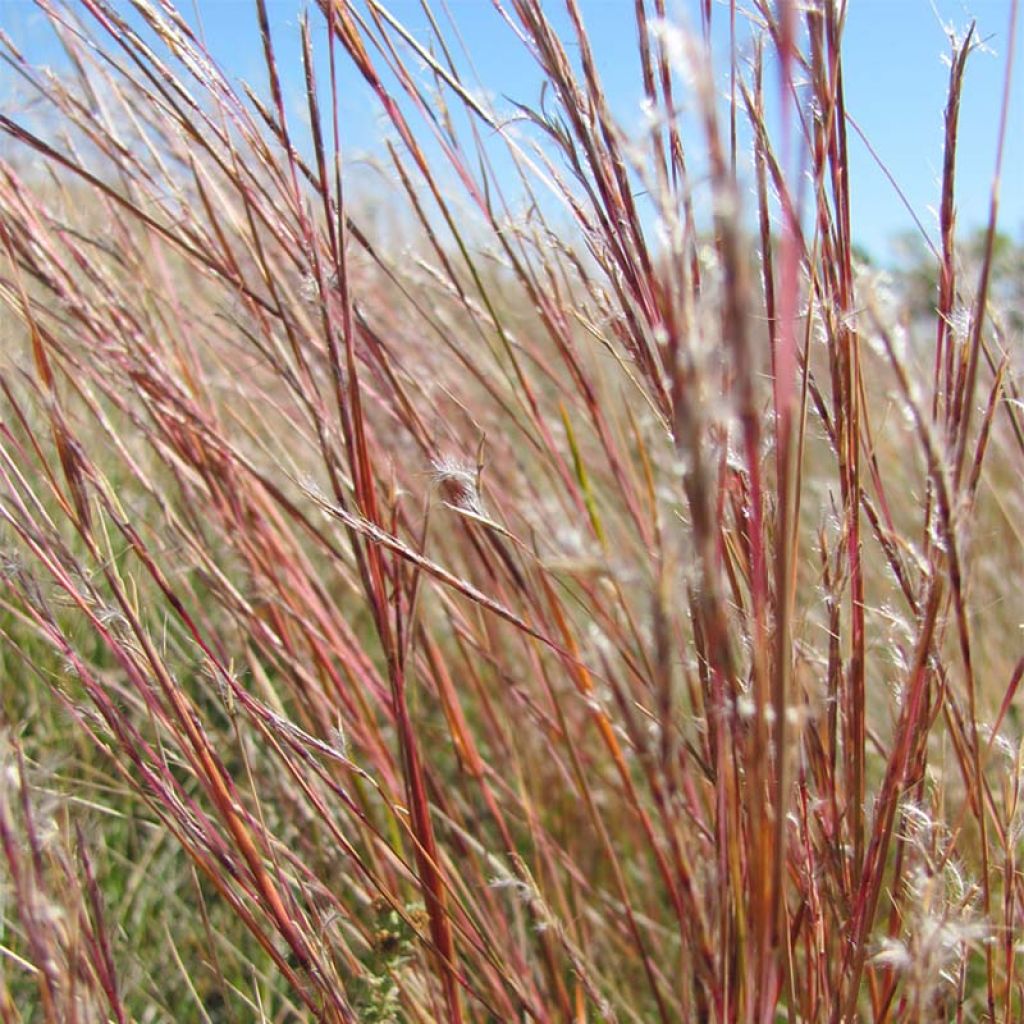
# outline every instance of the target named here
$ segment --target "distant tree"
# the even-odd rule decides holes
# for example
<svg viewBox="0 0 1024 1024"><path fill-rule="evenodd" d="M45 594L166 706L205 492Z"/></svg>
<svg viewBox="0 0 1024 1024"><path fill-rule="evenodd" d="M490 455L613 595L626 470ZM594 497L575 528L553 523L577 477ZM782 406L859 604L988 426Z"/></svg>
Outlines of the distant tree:
<svg viewBox="0 0 1024 1024"><path fill-rule="evenodd" d="M896 258L893 274L912 320L934 316L937 300L939 265L935 256L921 237L916 232L905 232L893 240L893 250ZM989 283L989 308L1003 325L1016 333L1024 328L1024 241L1016 240L1007 232L998 232L995 237ZM964 237L957 246L957 267L959 290L965 302L971 302L980 276L986 248L986 230L979 227Z"/></svg>

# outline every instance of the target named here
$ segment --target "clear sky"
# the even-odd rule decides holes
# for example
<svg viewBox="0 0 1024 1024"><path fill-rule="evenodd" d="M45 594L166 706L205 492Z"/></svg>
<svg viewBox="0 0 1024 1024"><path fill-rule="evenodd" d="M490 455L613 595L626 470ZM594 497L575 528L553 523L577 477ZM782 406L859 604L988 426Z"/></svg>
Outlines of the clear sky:
<svg viewBox="0 0 1024 1024"><path fill-rule="evenodd" d="M1010 0L849 0L844 60L847 107L905 193L919 218L933 235L942 161L943 113L948 76L948 26L962 32L974 18L985 46L969 61L962 107L957 200L962 231L985 224L994 162L1000 99L1007 55ZM482 86L509 109L502 96L537 105L540 81L529 59L494 13L490 0L448 0L447 5ZM641 127L640 82L637 74L633 0L579 0L614 110L624 125ZM263 87L265 79L253 5L247 0L182 0L180 7L192 20L198 9L211 53L229 73ZM863 144L851 133L854 231L857 240L876 256L885 258L888 238L913 226L909 214ZM1001 201L1000 227L1024 241L1024 55L1018 37ZM0 24L29 56L42 62L58 61L31 0L0 0ZM380 122L369 99L354 74L343 79L344 134L349 151L379 148ZM284 84L298 108L302 74L296 46L298 16L305 6L300 0L269 0L283 66L295 72ZM419 0L392 0L386 5L422 39L428 38ZM721 81L725 88L728 3L715 5L715 44L722 58ZM695 0L679 0L668 7L685 23L698 24ZM561 0L547 0L553 21L566 25ZM0 102L10 107L11 85L0 81ZM442 18L445 5L437 0L433 5ZM113 0L120 9L127 7L125 0Z"/></svg>

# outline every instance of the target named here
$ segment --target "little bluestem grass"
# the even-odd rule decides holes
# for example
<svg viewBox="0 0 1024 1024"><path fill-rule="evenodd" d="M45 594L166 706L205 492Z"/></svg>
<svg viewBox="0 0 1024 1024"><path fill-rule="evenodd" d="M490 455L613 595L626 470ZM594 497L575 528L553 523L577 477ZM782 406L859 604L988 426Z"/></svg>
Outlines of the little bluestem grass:
<svg viewBox="0 0 1024 1024"><path fill-rule="evenodd" d="M952 38L937 242L925 253L927 296L892 285L858 258L849 173L856 112L845 109L842 3L696 5L687 31L655 0L631 7L644 115L640 127L616 123L580 5L522 0L495 0L496 26L536 64L542 99L502 106L479 89L442 5L422 9L430 38L406 28L381 0L323 0L299 18L296 74L287 74L264 0L253 3L266 81L236 84L172 3L39 2L68 56L66 76L46 73L4 39L2 56L31 102L0 114L0 296L8 315L0 381L4 801L0 801L0 1014L5 1021L650 1022L1016 1020L1021 1016L1020 731L1015 702L1021 677L1019 319L992 300L998 206L971 261L958 248L954 218L959 102L977 33ZM340 103L356 77L385 119L376 195L357 184ZM723 17L732 49L711 53ZM300 115L286 90L302 81Z"/></svg>

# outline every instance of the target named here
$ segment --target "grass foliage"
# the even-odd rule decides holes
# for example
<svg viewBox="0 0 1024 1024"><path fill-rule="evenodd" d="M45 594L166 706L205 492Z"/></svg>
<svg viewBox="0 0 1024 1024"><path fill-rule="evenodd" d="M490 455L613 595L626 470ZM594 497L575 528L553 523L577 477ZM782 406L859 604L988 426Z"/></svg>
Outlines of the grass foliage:
<svg viewBox="0 0 1024 1024"><path fill-rule="evenodd" d="M627 132L613 120L577 0L563 0L569 35L556 33L540 0L493 0L546 83L542 104L499 113L479 92L437 10L430 42L404 29L382 0L324 0L300 23L304 116L291 111L264 0L243 11L261 24L267 85L251 89L230 79L169 1L39 0L64 45L71 74L57 78L3 46L32 103L0 114L0 294L7 322L0 371L1 720L0 1020L17 1021L633 1022L1022 1020L1021 727L1014 703L1022 673L1020 316L989 301L998 208L969 265L957 250L954 189L959 95L976 38L952 39L938 241L926 253L937 287L921 308L855 256L848 150L855 128L843 104L843 2L695 5L692 33L666 22L663 0L635 0L635 40L648 120ZM336 96L354 68L388 123L379 191L354 199ZM711 54L712 19L731 19L733 51Z"/></svg>

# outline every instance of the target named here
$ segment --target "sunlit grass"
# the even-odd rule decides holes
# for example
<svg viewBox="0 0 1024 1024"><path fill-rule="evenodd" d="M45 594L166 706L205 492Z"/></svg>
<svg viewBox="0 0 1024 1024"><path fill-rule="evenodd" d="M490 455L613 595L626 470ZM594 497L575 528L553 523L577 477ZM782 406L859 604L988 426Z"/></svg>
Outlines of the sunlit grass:
<svg viewBox="0 0 1024 1024"><path fill-rule="evenodd" d="M76 73L59 81L6 50L37 95L31 113L0 115L12 157L0 167L0 293L10 318L0 370L0 526L3 549L1 1004L5 1020L666 1021L1014 1020L1021 1011L1017 956L1020 727L1013 703L1020 677L1020 416L1012 318L988 302L995 234L964 262L952 226L957 100L972 39L953 41L935 292L927 307L857 259L850 209L839 6L756 5L732 107L717 98L703 40L663 22L659 4L638 3L636 44L651 118L639 137L614 124L581 19L573 39L559 39L538 0L509 0L507 11L548 84L544 108L501 119L443 50L415 42L378 3L321 5L301 26L308 118L287 121L278 59L261 2L268 90L236 88L173 9L137 1L133 20L101 5L56 9ZM348 198L334 87L344 60L390 119L388 222ZM744 123L753 163L732 159L733 124ZM495 169L495 144L506 144L518 181ZM683 104L701 135L683 133ZM336 41L321 58L314 33Z"/></svg>

